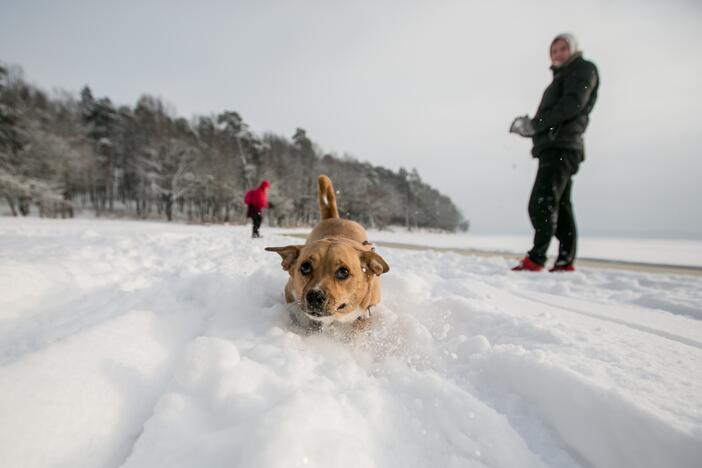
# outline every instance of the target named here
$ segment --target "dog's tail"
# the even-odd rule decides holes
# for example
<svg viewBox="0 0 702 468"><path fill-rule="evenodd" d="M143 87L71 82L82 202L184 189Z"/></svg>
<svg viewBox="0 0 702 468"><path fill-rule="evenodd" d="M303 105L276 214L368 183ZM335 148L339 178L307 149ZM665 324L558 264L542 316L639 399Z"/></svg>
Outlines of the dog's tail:
<svg viewBox="0 0 702 468"><path fill-rule="evenodd" d="M320 212L321 220L332 218L339 218L339 213L337 208L335 192L331 180L325 175L320 175L317 180L318 184L318 200L320 208Z"/></svg>

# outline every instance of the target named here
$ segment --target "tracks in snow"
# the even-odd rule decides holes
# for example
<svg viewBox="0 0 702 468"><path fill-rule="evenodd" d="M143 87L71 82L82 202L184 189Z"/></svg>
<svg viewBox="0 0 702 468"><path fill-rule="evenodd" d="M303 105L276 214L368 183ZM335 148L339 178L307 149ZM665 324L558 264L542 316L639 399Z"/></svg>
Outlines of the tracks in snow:
<svg viewBox="0 0 702 468"><path fill-rule="evenodd" d="M539 293L527 293L511 291L510 294L532 302L542 304L556 309L560 309L589 317L595 319L620 325L665 339L673 341L702 350L702 341L692 336L688 337L681 335L682 329L676 332L657 329L646 325L628 320L589 311L583 309L583 305L576 307L572 304L581 302L573 299ZM628 305L612 305L595 303L595 308L599 309L606 308L615 313L619 311L623 308L629 309L634 313L638 312L643 313L646 309L641 308ZM694 335L700 336L700 326L696 326ZM544 299L543 296L553 299L557 297L557 301ZM672 320L671 316L666 319Z"/></svg>

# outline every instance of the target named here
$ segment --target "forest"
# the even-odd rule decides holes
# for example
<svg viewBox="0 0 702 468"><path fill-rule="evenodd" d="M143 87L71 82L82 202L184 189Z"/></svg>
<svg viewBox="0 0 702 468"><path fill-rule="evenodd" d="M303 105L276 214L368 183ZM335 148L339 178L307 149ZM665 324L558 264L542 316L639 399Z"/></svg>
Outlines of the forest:
<svg viewBox="0 0 702 468"><path fill-rule="evenodd" d="M268 194L273 207L265 213L269 223L275 226L299 226L313 224L319 216L315 192L317 174L328 174L335 184L342 216L379 229L394 225L450 231L467 230L469 225L451 199L425 183L415 169L398 168L397 172L350 156L324 153L303 128L296 128L290 137L269 133L255 134L235 110L188 119L178 116L163 99L148 95L141 96L133 107L114 104L109 97L95 97L87 84L78 94L67 91L47 92L28 82L19 66L0 63L0 197L7 213L15 216L70 217L85 212L101 217L175 220L196 223L244 223L246 208L243 204L244 193L265 178L273 184Z"/></svg>

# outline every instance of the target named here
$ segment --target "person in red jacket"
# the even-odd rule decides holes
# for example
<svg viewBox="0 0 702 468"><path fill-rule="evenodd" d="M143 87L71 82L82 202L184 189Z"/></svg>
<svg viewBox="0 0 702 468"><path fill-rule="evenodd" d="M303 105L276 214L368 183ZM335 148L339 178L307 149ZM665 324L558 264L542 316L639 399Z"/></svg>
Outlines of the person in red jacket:
<svg viewBox="0 0 702 468"><path fill-rule="evenodd" d="M252 238L260 238L261 236L259 230L263 216L263 210L270 207L270 205L267 198L266 191L270 186L270 182L267 180L263 180L257 188L248 191L245 196L244 202L247 206L247 217L252 218L253 226Z"/></svg>

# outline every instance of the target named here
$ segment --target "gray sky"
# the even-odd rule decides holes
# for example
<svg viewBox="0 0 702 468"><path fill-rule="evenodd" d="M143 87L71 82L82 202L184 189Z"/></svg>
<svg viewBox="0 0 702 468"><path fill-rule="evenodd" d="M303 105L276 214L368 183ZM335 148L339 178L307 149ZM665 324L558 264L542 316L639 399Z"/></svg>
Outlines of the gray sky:
<svg viewBox="0 0 702 468"><path fill-rule="evenodd" d="M578 36L586 57L598 64L602 85L586 136L586 159L573 185L576 214L582 233L651 236L702 236L701 138L702 8L699 2L523 1L226 1L0 1L0 61L22 65L29 79L44 89L62 88L77 92L87 82L96 96L109 96L115 103L133 105L143 92L163 97L184 117L236 109L255 131L290 135L301 126L324 151L348 154L392 169L417 167L423 179L452 197L478 232L531 232L526 207L537 163L530 156L530 141L506 133L514 116L534 112L551 77L547 50L553 35L570 30Z"/></svg>

